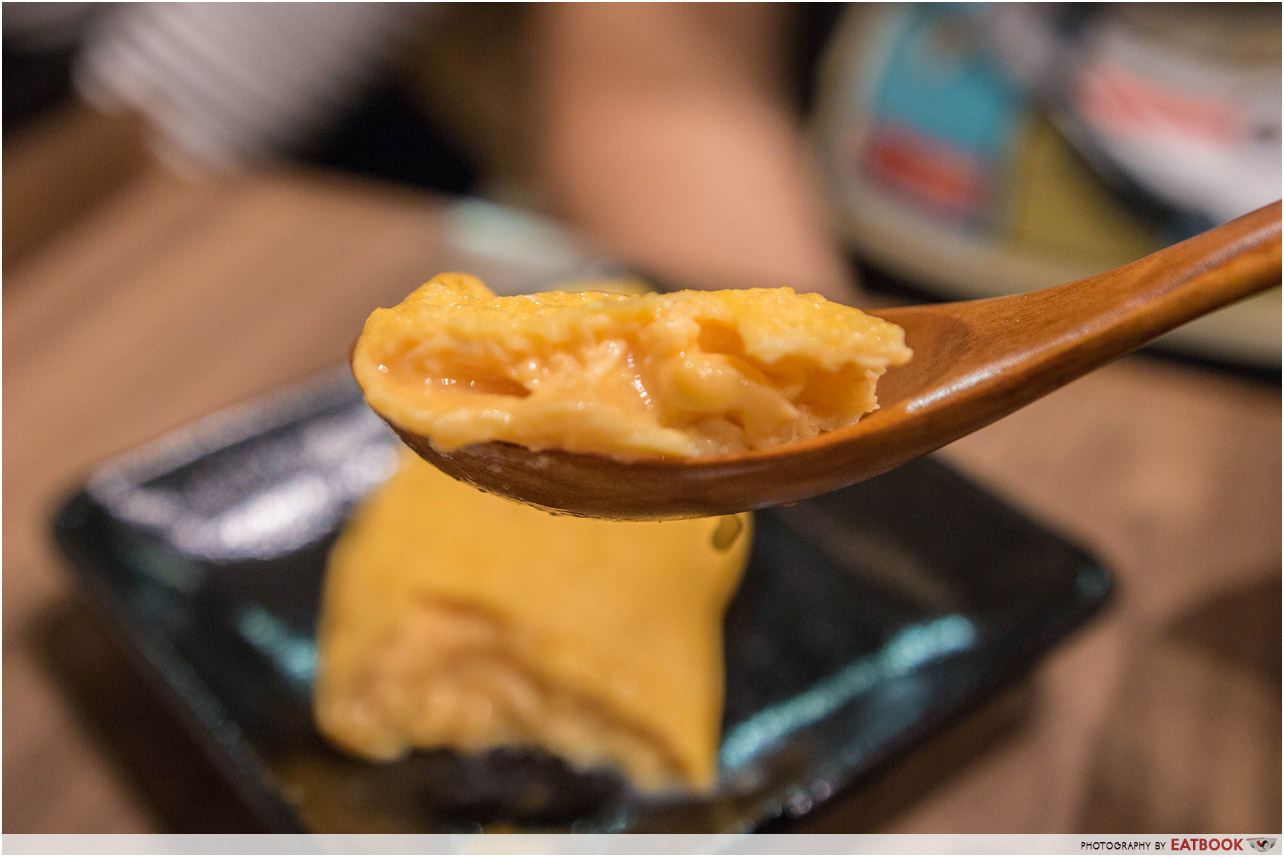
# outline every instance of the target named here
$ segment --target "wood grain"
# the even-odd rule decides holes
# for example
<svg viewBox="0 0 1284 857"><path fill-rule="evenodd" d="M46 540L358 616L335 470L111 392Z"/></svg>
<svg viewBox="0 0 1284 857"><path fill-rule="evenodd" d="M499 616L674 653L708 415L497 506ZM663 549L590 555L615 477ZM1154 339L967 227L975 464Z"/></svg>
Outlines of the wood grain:
<svg viewBox="0 0 1284 857"><path fill-rule="evenodd" d="M132 118L109 116L92 110L77 101L69 101L3 147L3 203L6 214L3 225L3 265L10 273L43 242L52 238L68 225L106 199L142 171L148 162L142 122Z"/></svg>
<svg viewBox="0 0 1284 857"><path fill-rule="evenodd" d="M368 309L393 303L443 264L441 208L433 199L309 174L256 176L233 182L197 182L150 171L35 252L4 284L4 324L3 825L5 832L103 832L246 829L249 823L194 753L109 639L87 616L47 538L47 517L57 502L96 462L218 408L341 363ZM1119 573L1118 599L1103 618L1057 650L1028 682L812 820L805 829L907 831L1278 831L1280 827L1280 400L1278 388L1142 358L1128 357L947 448L944 455L987 485L1100 553Z"/></svg>

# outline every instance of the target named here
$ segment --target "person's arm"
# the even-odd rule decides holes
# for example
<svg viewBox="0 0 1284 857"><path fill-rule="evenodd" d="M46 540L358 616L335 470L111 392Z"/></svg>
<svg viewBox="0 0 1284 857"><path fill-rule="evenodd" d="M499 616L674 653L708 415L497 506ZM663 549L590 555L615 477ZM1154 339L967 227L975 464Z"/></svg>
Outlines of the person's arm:
<svg viewBox="0 0 1284 857"><path fill-rule="evenodd" d="M624 256L678 285L702 287L790 286L850 303L855 294L853 278L835 237L797 118L785 94L787 9L772 5L678 4L546 4L535 11L537 168L546 195L556 211Z"/></svg>

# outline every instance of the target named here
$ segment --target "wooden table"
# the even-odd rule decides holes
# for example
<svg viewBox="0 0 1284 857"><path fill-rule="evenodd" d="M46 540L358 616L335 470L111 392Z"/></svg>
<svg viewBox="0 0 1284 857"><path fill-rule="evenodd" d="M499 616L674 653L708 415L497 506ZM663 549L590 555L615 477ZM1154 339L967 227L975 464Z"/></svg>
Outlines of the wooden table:
<svg viewBox="0 0 1284 857"><path fill-rule="evenodd" d="M340 363L369 308L394 301L438 269L441 207L413 193L313 176L279 175L204 185L149 171L7 275L3 295L4 414L3 743L5 832L229 831L251 829L247 818L77 596L48 538L47 519L55 504L96 462L226 405ZM1280 545L1280 389L1144 358L1129 357L950 447L947 457L989 487L1090 547L1118 571L1118 597L1105 615L1056 651L1034 675L803 827L808 830L910 832L1278 832L1281 826Z"/></svg>

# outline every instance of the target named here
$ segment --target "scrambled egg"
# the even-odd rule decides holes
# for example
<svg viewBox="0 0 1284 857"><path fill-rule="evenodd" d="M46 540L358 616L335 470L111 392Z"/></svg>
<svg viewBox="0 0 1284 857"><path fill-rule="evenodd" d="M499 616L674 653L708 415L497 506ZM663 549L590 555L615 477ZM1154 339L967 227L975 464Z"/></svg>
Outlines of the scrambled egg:
<svg viewBox="0 0 1284 857"><path fill-rule="evenodd" d="M378 309L369 317L353 354L353 370L371 408L398 427L426 437L443 451L478 442L508 441L536 449L555 448L630 458L663 456L686 457L742 452L800 440L850 424L877 407L875 384L888 367L906 362L911 356L899 327L816 295L799 295L786 288L628 295L599 292L555 292L496 298L476 277L442 273L390 309Z"/></svg>

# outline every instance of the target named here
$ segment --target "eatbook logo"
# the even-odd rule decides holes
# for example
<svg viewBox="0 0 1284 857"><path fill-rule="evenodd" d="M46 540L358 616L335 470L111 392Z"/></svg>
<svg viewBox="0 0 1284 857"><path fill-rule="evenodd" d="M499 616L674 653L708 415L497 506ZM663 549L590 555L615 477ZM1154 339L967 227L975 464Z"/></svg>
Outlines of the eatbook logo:
<svg viewBox="0 0 1284 857"><path fill-rule="evenodd" d="M1248 844L1256 851L1264 853L1267 852L1274 846L1276 839L1272 838L1255 838L1247 840Z"/></svg>

